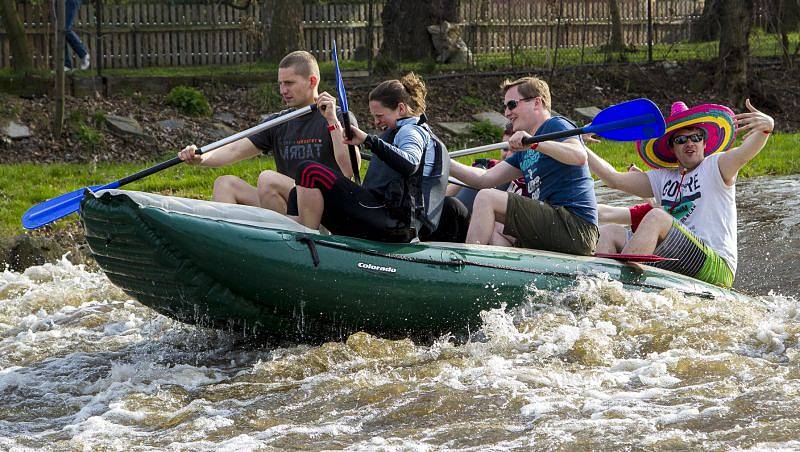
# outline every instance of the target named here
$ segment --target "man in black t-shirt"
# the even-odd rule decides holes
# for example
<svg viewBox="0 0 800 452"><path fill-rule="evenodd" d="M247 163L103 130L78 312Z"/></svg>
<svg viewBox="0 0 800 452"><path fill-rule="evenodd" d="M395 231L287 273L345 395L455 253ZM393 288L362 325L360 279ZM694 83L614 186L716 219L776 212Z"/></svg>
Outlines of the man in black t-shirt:
<svg viewBox="0 0 800 452"><path fill-rule="evenodd" d="M215 179L212 199L215 201L256 206L286 214L289 194L294 185L295 168L302 162L309 160L316 161L338 170L346 177L353 177L348 148L342 141L341 111L337 108L335 98L326 92L318 93L320 75L316 60L309 52L297 51L287 55L279 64L278 77L281 95L289 110L271 115L266 119L271 119L289 111L316 103L318 110L201 155L196 154L197 147L193 145L188 146L178 153L179 157L187 163L210 167L222 167L264 153L272 152L275 159L277 171L267 170L262 172L255 187L238 177L229 174ZM336 121L328 121L319 110L336 109L337 113ZM351 113L351 124L358 125Z"/></svg>

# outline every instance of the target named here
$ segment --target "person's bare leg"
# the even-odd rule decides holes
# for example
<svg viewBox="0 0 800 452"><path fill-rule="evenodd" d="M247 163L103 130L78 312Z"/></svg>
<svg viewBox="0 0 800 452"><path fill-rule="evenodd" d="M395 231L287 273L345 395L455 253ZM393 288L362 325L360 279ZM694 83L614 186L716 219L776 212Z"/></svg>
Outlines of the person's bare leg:
<svg viewBox="0 0 800 452"><path fill-rule="evenodd" d="M659 243L665 238L673 223L673 217L661 209L654 209L647 213L641 222L636 231L622 250L623 254L652 254Z"/></svg>
<svg viewBox="0 0 800 452"><path fill-rule="evenodd" d="M259 202L261 207L267 209L272 210L285 215L287 212L287 203L291 189L296 185L292 178L271 170L267 170L260 173L257 186Z"/></svg>
<svg viewBox="0 0 800 452"><path fill-rule="evenodd" d="M467 234L466 243L481 244L489 244L495 227L495 221L502 223L505 221L506 207L508 196L508 192L492 189L480 190L475 199L472 216Z"/></svg>
<svg viewBox="0 0 800 452"><path fill-rule="evenodd" d="M446 188L445 196L451 196L449 197L455 196L458 194L462 187L454 184L449 184Z"/></svg>
<svg viewBox="0 0 800 452"><path fill-rule="evenodd" d="M259 207L259 203L257 189L238 177L230 175L225 175L217 178L214 182L212 200L214 201L235 204L249 205Z"/></svg>
<svg viewBox="0 0 800 452"><path fill-rule="evenodd" d="M502 233L504 229L504 224L495 221L495 227L490 240L491 245L507 247L513 247L516 239L514 237L508 236Z"/></svg>
<svg viewBox="0 0 800 452"><path fill-rule="evenodd" d="M622 226L613 224L601 225L599 231L599 238L597 243L596 252L598 253L615 254L620 252L624 247L627 241L628 237L627 229Z"/></svg>
<svg viewBox="0 0 800 452"><path fill-rule="evenodd" d="M313 189L297 186L297 196L299 216L297 221L307 227L313 229L319 229L324 208L324 199L319 189Z"/></svg>

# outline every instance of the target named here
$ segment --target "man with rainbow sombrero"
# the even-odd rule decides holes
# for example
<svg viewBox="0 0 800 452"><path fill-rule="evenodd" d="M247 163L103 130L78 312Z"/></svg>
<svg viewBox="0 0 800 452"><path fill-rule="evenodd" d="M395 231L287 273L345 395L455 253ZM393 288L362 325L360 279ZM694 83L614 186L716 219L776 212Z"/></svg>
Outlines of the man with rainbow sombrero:
<svg viewBox="0 0 800 452"><path fill-rule="evenodd" d="M637 143L638 153L653 170L646 172L618 172L608 162L589 151L589 164L591 171L610 187L644 198L654 197L658 206L647 213L621 252L625 254L654 254L676 260L662 261L651 265L680 273L723 287L732 287L737 264L737 215L735 199L735 184L738 171L763 149L774 127L774 119L755 109L747 98L745 113L735 114L726 106L707 104L689 108L682 102L674 103L667 121L666 133L659 138ZM742 144L728 151L738 133L744 133Z"/></svg>

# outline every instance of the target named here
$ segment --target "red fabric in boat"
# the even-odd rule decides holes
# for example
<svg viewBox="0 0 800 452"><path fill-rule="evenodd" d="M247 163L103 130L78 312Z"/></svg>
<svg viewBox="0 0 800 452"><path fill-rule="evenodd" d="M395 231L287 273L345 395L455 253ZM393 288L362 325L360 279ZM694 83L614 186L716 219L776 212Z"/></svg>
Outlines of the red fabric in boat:
<svg viewBox="0 0 800 452"><path fill-rule="evenodd" d="M667 258L655 255L636 255L632 254L600 253L596 253L595 257L615 259L618 260L634 262L655 262L671 260L677 260L672 258Z"/></svg>

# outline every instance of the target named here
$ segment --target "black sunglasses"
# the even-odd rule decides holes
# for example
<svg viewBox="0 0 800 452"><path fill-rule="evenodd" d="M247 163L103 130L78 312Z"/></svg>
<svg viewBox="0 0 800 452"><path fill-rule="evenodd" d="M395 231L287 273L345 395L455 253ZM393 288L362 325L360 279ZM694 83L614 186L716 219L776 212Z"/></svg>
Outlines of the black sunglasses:
<svg viewBox="0 0 800 452"><path fill-rule="evenodd" d="M517 100L510 100L507 102L503 104L501 108L505 111L505 109L512 111L518 106L520 102L525 101L532 99L534 99L537 97L527 97Z"/></svg>
<svg viewBox="0 0 800 452"><path fill-rule="evenodd" d="M695 143L699 143L699 142L703 141L704 137L701 133L695 133L697 134L685 135L681 135L673 138L673 144L682 145L690 140Z"/></svg>

